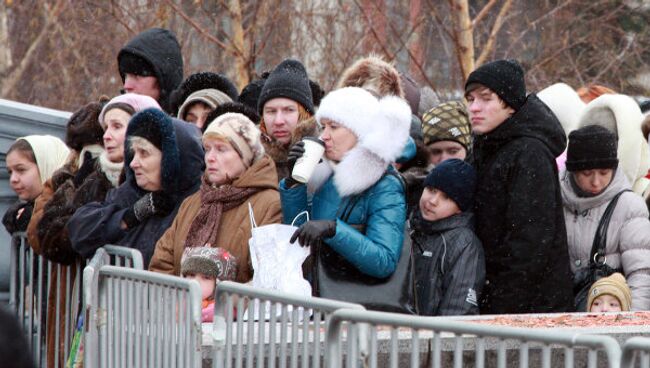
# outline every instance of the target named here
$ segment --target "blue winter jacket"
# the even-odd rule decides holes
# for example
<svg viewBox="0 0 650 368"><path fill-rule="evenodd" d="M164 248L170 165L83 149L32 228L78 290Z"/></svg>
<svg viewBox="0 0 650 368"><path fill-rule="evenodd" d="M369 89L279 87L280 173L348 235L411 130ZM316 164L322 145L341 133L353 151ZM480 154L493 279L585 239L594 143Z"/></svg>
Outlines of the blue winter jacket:
<svg viewBox="0 0 650 368"><path fill-rule="evenodd" d="M286 189L284 179L280 183L280 191L284 221L289 224L302 211L308 210L311 220L336 220L336 235L323 241L345 258L362 272L373 277L382 278L390 276L395 270L401 252L406 218L406 206L404 189L401 182L396 176L386 174L380 180L360 194L341 198L334 184L333 175L314 193L312 199L308 201L307 185L300 185L290 189ZM347 224L340 219L346 206L354 201L356 203L350 213ZM352 225L365 225L365 234L357 230ZM299 225L305 220L301 219L295 223ZM395 171L390 166L388 170Z"/></svg>

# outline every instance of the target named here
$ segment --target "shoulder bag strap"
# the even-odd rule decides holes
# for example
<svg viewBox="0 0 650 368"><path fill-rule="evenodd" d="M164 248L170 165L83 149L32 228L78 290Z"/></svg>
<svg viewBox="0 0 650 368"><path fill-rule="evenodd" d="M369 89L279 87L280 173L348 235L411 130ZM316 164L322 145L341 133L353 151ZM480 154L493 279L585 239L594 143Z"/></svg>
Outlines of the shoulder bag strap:
<svg viewBox="0 0 650 368"><path fill-rule="evenodd" d="M623 190L615 195L610 202L604 212L600 220L594 239L590 255L590 263L599 263L601 258L604 257L607 241L607 231L609 224L611 218L617 203L621 195L631 190Z"/></svg>

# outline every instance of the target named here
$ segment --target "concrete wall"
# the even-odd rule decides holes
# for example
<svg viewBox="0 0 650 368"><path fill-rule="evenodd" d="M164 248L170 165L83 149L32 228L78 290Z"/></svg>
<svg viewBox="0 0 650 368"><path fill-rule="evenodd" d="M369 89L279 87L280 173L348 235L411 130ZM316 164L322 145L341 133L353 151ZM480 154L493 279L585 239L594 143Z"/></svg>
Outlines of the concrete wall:
<svg viewBox="0 0 650 368"><path fill-rule="evenodd" d="M0 99L0 215L4 215L7 208L17 200L15 193L10 189L9 178L6 167L6 152L16 139L23 136L37 134L41 135L48 134L63 138L65 134L65 126L71 114L66 112ZM5 230L4 226L0 226L0 301L8 298L10 236Z"/></svg>

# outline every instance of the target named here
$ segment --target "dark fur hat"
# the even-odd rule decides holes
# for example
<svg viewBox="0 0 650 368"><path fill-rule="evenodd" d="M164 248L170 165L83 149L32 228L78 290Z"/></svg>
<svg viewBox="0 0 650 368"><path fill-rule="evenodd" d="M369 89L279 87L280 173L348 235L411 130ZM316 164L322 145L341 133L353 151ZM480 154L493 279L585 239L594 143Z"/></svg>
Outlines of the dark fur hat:
<svg viewBox="0 0 650 368"><path fill-rule="evenodd" d="M126 134L127 139L125 143L125 168L129 167L130 164L133 159L130 138L136 136L146 139L151 143L162 151L161 174L161 182L163 186L163 190L168 193L175 193L177 184L179 180L178 176L180 173L180 153L177 144L176 134L171 118L164 112L155 108L148 108L138 113L132 117L129 123ZM127 180L135 180L131 172L127 170Z"/></svg>
<svg viewBox="0 0 650 368"><path fill-rule="evenodd" d="M237 101L247 106L252 108L257 111L258 100L265 82L271 72L263 72L259 79L254 79L247 85L243 88Z"/></svg>
<svg viewBox="0 0 650 368"><path fill-rule="evenodd" d="M367 57L357 60L354 64L344 71L337 85L337 89L345 87L358 87L363 88L380 97L392 95L404 98L405 95L400 75L395 67L378 56L371 55Z"/></svg>
<svg viewBox="0 0 650 368"><path fill-rule="evenodd" d="M170 98L171 109L177 114L178 110L188 97L188 96L197 91L205 89L216 89L228 95L233 101L237 101L239 95L236 87L229 78L221 74L210 72L200 72L191 75L181 83L179 87L172 92Z"/></svg>
<svg viewBox="0 0 650 368"><path fill-rule="evenodd" d="M242 114L248 118L256 124L260 122L260 117L255 110L246 105L242 103L236 102L226 103L219 106L208 114L206 118L206 122L202 129L203 133L207 129L208 125L218 117L226 113L238 113Z"/></svg>
<svg viewBox="0 0 650 368"><path fill-rule="evenodd" d="M70 118L67 124L66 131L65 142L68 147L77 151L81 151L84 146L95 144L103 145L103 136L104 132L98 120L99 114L107 100L100 100L102 101L89 103L77 110Z"/></svg>
<svg viewBox="0 0 650 368"><path fill-rule="evenodd" d="M309 82L310 88L312 93L312 97L313 103L315 106L319 106L321 99L325 96L325 92L320 85L320 84L315 81L310 79Z"/></svg>

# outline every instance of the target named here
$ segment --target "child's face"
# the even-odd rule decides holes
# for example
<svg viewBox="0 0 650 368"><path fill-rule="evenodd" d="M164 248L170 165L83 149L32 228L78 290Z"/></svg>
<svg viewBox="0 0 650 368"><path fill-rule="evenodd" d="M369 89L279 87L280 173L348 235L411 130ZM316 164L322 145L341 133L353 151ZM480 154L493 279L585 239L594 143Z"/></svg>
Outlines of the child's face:
<svg viewBox="0 0 650 368"><path fill-rule="evenodd" d="M591 306L590 312L620 312L622 309L619 301L616 297L607 294L603 294L595 298Z"/></svg>
<svg viewBox="0 0 650 368"><path fill-rule="evenodd" d="M6 156L6 163L8 172L10 176L10 186L21 200L32 200L41 194L43 187L37 165L28 158L25 154L18 150L14 150Z"/></svg>
<svg viewBox="0 0 650 368"><path fill-rule="evenodd" d="M184 275L184 278L189 279L194 279L200 284L202 292L202 299L205 300L210 298L214 296L215 287L216 283L216 279L202 274L195 274L189 273Z"/></svg>
<svg viewBox="0 0 650 368"><path fill-rule="evenodd" d="M461 212L457 204L443 192L433 187L426 187L424 190L419 203L419 207L423 218L428 221L434 221L446 218Z"/></svg>

